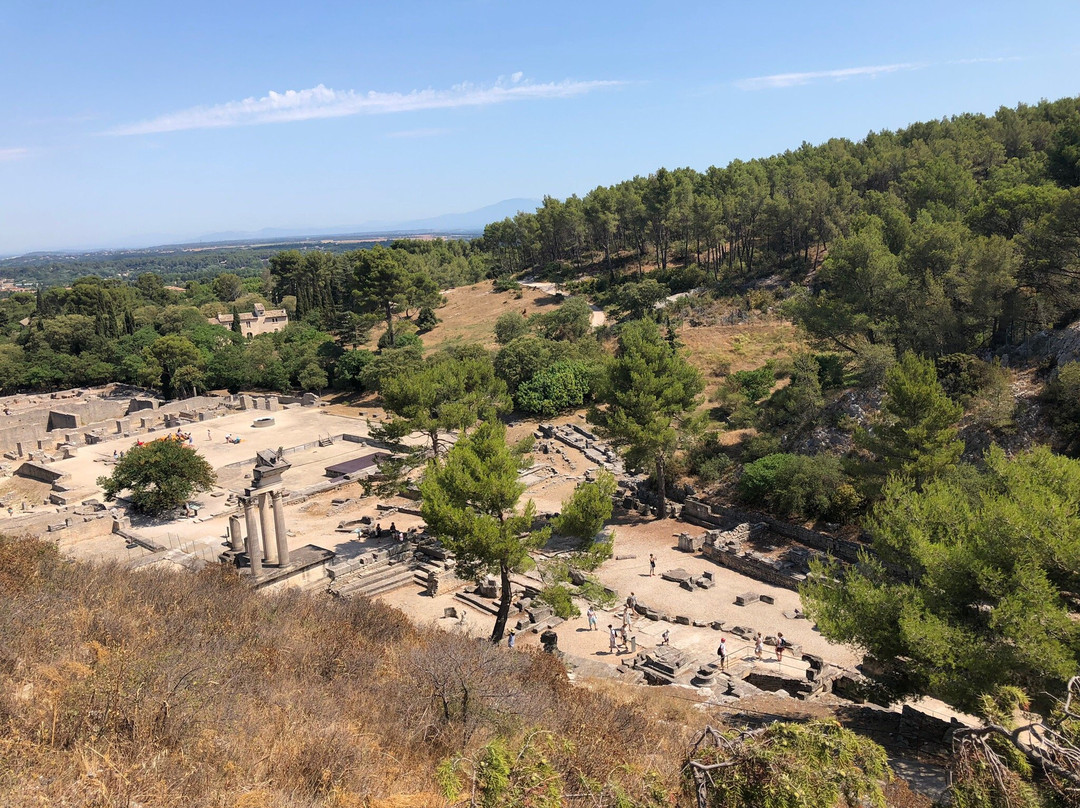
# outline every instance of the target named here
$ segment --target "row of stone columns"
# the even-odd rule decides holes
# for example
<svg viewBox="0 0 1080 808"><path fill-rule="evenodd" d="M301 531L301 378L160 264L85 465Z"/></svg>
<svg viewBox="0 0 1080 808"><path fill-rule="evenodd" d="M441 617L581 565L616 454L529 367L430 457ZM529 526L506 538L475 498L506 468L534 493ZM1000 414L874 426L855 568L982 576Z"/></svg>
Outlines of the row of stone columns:
<svg viewBox="0 0 1080 808"><path fill-rule="evenodd" d="M238 513L229 517L229 533L231 546L234 551L246 550L253 575L261 575L263 562L283 567L289 564L290 558L281 491L254 492L251 496L240 497L247 536L243 536Z"/></svg>

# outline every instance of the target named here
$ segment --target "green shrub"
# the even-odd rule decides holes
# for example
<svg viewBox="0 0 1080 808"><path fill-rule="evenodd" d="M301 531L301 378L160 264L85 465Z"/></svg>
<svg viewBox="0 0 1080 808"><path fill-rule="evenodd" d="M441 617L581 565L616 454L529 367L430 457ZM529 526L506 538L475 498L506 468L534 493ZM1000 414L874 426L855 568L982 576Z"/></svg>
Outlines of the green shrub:
<svg viewBox="0 0 1080 808"><path fill-rule="evenodd" d="M525 335L528 331L526 316L514 310L505 312L497 318L494 328L496 341L501 345L505 345L517 337Z"/></svg>
<svg viewBox="0 0 1080 808"><path fill-rule="evenodd" d="M389 343L389 332L384 331L378 341L377 346L380 350L390 348L398 349L413 345L422 346L422 340L414 331L406 330L402 325L398 325L395 330L393 347Z"/></svg>
<svg viewBox="0 0 1080 808"><path fill-rule="evenodd" d="M563 619L568 619L580 616L580 609L573 603L571 592L564 586L558 584L543 589L538 596L539 600L551 606L557 616Z"/></svg>
<svg viewBox="0 0 1080 808"><path fill-rule="evenodd" d="M732 464L732 460L726 452L726 448L720 445L718 433L708 433L691 448L688 454L689 471L697 476L704 483L716 482Z"/></svg>
<svg viewBox="0 0 1080 808"><path fill-rule="evenodd" d="M732 460L726 455L721 454L703 461L697 468L697 475L702 482L711 483L718 481L723 475L732 465Z"/></svg>
<svg viewBox="0 0 1080 808"><path fill-rule="evenodd" d="M744 463L750 463L771 454L779 453L781 446L780 438L768 434L760 433L747 436L740 442L741 458Z"/></svg>
<svg viewBox="0 0 1080 808"><path fill-rule="evenodd" d="M755 402L766 397L771 390L775 382L775 363L770 361L761 367L754 370L744 370L731 373L729 377L738 390L743 393L750 402Z"/></svg>
<svg viewBox="0 0 1080 808"><path fill-rule="evenodd" d="M514 397L518 407L525 411L547 417L551 417L561 412L582 406L589 392L589 374L583 362L564 360L555 363L541 370L533 377L519 386Z"/></svg>
<svg viewBox="0 0 1080 808"><path fill-rule="evenodd" d="M517 291L521 289L521 284L509 275L500 275L494 279L493 290L497 292Z"/></svg>
<svg viewBox="0 0 1080 808"><path fill-rule="evenodd" d="M592 571L599 567L602 563L612 557L614 535L612 532L606 540L594 542L590 547L577 553L573 557L575 566L586 571Z"/></svg>
<svg viewBox="0 0 1080 808"><path fill-rule="evenodd" d="M417 327L420 332L425 332L429 331L437 325L439 321L433 309L429 306L425 306L420 309L418 313L416 323Z"/></svg>
<svg viewBox="0 0 1080 808"><path fill-rule="evenodd" d="M820 384L823 389L837 389L845 386L845 372L848 359L841 355L834 353L816 354L813 358L817 364Z"/></svg>
<svg viewBox="0 0 1080 808"><path fill-rule="evenodd" d="M810 456L794 454L779 453L766 456L746 466L738 485L739 496L747 503L765 507L780 516L801 516L814 518L847 519L861 504L861 499L845 476L838 458L825 455Z"/></svg>
<svg viewBox="0 0 1080 808"><path fill-rule="evenodd" d="M577 590L577 594L588 602L603 609L609 609L616 605L618 599L616 594L606 588L597 582L592 580L588 580Z"/></svg>
<svg viewBox="0 0 1080 808"><path fill-rule="evenodd" d="M1066 448L1071 453L1080 453L1080 362L1074 362L1063 365L1055 379L1047 388L1045 398L1049 405L1049 412L1054 425L1067 444Z"/></svg>
<svg viewBox="0 0 1080 808"><path fill-rule="evenodd" d="M883 384L887 372L896 362L896 353L891 345L883 344L864 343L857 350L857 356L856 363L858 370L859 383L866 388L875 388Z"/></svg>

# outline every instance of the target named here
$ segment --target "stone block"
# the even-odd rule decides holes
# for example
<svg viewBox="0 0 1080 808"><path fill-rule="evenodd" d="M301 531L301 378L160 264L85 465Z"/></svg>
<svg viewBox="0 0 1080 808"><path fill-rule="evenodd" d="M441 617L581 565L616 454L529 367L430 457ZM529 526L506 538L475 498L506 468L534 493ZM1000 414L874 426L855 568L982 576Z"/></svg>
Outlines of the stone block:
<svg viewBox="0 0 1080 808"><path fill-rule="evenodd" d="M746 592L735 597L735 605L744 606L757 601L760 599L758 593Z"/></svg>
<svg viewBox="0 0 1080 808"><path fill-rule="evenodd" d="M683 625L691 625L691 618L687 616L679 615L675 617L675 623Z"/></svg>
<svg viewBox="0 0 1080 808"><path fill-rule="evenodd" d="M763 594L759 596L759 600L764 603L771 605L775 604L775 600L773 596Z"/></svg>

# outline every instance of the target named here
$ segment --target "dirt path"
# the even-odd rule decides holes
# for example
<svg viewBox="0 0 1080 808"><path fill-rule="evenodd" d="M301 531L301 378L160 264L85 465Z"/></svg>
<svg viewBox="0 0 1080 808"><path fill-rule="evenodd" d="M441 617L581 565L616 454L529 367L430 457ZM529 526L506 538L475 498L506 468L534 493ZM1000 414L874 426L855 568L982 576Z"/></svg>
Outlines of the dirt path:
<svg viewBox="0 0 1080 808"><path fill-rule="evenodd" d="M529 281L522 281L522 286L538 290L550 295L560 294L568 297L571 294L561 285L549 282ZM607 321L606 314L598 307L590 303L589 306L592 313L590 319L590 323L592 327L599 327L605 325Z"/></svg>

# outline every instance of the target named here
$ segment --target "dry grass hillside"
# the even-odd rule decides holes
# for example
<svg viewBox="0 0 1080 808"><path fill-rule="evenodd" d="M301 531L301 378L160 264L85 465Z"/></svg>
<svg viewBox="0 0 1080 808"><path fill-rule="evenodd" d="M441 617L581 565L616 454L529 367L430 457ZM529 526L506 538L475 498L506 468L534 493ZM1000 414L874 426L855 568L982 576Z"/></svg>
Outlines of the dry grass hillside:
<svg viewBox="0 0 1080 808"><path fill-rule="evenodd" d="M436 774L441 762L462 758L465 795L472 764L501 758L515 761L505 785L521 804L543 804L542 795L578 794L561 804L686 804L678 771L688 743L687 721L664 721L663 697L619 699L570 685L561 666L547 654L493 647L483 640L413 626L403 613L364 599L348 602L301 595L265 596L251 592L223 567L195 574L127 571L117 566L91 566L62 559L51 545L33 540L0 539L0 785L0 806L157 806L235 808L333 806L445 806Z"/></svg>
<svg viewBox="0 0 1080 808"><path fill-rule="evenodd" d="M449 289L443 292L447 304L434 311L440 322L430 331L422 335L425 351L429 352L437 349L460 344L479 343L490 349L497 348L494 336L495 321L505 312L518 311L526 316L554 310L561 303L555 296L527 287L517 291L499 292L493 291L493 281L483 281L476 284ZM369 342L362 347L373 349L383 332L384 324L373 329Z"/></svg>

